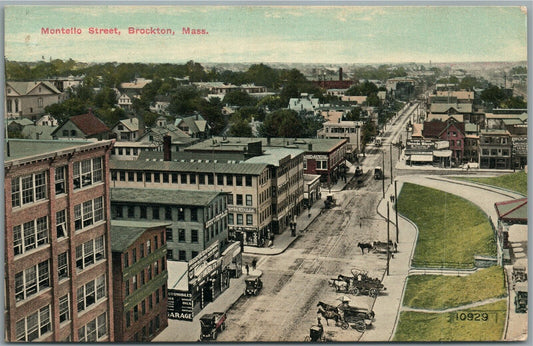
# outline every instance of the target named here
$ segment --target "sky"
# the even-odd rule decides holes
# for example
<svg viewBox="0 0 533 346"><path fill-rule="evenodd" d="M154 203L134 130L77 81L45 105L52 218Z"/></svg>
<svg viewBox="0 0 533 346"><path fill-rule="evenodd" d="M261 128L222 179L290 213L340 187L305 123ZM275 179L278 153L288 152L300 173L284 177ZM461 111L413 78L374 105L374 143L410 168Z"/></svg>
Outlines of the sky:
<svg viewBox="0 0 533 346"><path fill-rule="evenodd" d="M8 60L31 61L54 59L72 59L85 62L123 62L182 63L190 60L217 63L261 62L270 63L404 63L503 61L527 61L527 15L519 6L440 6L379 6L284 6L79 6L5 6L5 55ZM159 35L128 34L128 27L169 29L175 34ZM81 34L45 34L42 29L81 28ZM89 34L90 27L117 29L121 35ZM203 29L208 33L201 35L183 34L183 27L192 29Z"/></svg>

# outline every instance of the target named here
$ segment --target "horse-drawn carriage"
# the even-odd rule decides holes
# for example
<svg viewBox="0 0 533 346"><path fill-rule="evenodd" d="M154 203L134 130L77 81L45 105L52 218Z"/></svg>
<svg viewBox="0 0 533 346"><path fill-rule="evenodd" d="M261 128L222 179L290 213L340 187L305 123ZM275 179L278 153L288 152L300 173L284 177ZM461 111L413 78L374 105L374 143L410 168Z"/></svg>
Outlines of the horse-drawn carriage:
<svg viewBox="0 0 533 346"><path fill-rule="evenodd" d="M526 266L521 264L515 264L513 267L512 277L513 289L515 288L516 283L522 282L526 282L527 280L527 275Z"/></svg>
<svg viewBox="0 0 533 346"><path fill-rule="evenodd" d="M359 332L364 332L368 326L370 326L374 321L374 312L368 309L350 306L346 301L337 306L330 305L322 302L317 303L318 310L317 313L321 314L326 320L326 324L329 325L328 319L333 319L336 326L339 326L343 329L347 329L351 326Z"/></svg>
<svg viewBox="0 0 533 346"><path fill-rule="evenodd" d="M369 277L367 273L363 271L352 271L353 276L338 275L337 279L330 279L329 282L330 286L334 286L337 292L342 292L357 295L361 294L366 295L373 297L377 297L379 292L386 289L382 283L378 278L373 278Z"/></svg>
<svg viewBox="0 0 533 346"><path fill-rule="evenodd" d="M326 340L325 336L324 335L324 329L322 323L321 325L320 317L318 317L318 323L315 325L311 326L309 332L309 336L306 336L304 340L306 342L325 342Z"/></svg>
<svg viewBox="0 0 533 346"><path fill-rule="evenodd" d="M389 240L388 242L375 241L372 245L372 250L373 252L384 253L388 253L386 252L392 253L396 253L397 251L397 243L393 242Z"/></svg>

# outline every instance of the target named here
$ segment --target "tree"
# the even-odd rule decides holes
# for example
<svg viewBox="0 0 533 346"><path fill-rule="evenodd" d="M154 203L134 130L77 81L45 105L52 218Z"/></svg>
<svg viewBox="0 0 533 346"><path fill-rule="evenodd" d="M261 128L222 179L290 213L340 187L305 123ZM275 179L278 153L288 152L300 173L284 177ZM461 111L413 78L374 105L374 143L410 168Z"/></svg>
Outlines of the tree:
<svg viewBox="0 0 533 346"><path fill-rule="evenodd" d="M268 114L265 118L263 125L260 129L260 135L263 137L301 137L304 131L303 124L297 113L294 111L286 109L281 109Z"/></svg>
<svg viewBox="0 0 533 346"><path fill-rule="evenodd" d="M239 116L234 115L231 120L230 124L231 126L228 133L230 136L237 137L252 137L252 130L248 122L244 119L243 119Z"/></svg>
<svg viewBox="0 0 533 346"><path fill-rule="evenodd" d="M112 89L107 87L103 87L94 97L94 103L96 107L102 108L112 108L117 103L117 99L115 91Z"/></svg>
<svg viewBox="0 0 533 346"><path fill-rule="evenodd" d="M381 105L381 101L377 95L376 93L371 93L371 94L367 96L366 102L367 106L377 107Z"/></svg>
<svg viewBox="0 0 533 346"><path fill-rule="evenodd" d="M242 107L243 106L251 106L256 104L256 102L247 92L240 90L236 90L228 93L224 96L224 103L229 105Z"/></svg>
<svg viewBox="0 0 533 346"><path fill-rule="evenodd" d="M351 121L360 121L361 109L360 107L354 107L353 109L348 112L346 116L346 120Z"/></svg>
<svg viewBox="0 0 533 346"><path fill-rule="evenodd" d="M527 107L527 102L524 102L523 98L521 97L515 97L513 96L503 102L502 105L503 108L516 109L526 109Z"/></svg>
<svg viewBox="0 0 533 346"><path fill-rule="evenodd" d="M500 106L501 103L506 99L506 95L504 91L500 88L498 86L492 85L487 88L488 89L483 90L480 97L483 102L491 104L496 107Z"/></svg>
<svg viewBox="0 0 533 346"><path fill-rule="evenodd" d="M369 119L364 125L362 129L362 138L363 146L371 142L372 138L377 135L377 129L375 123L371 120Z"/></svg>
<svg viewBox="0 0 533 346"><path fill-rule="evenodd" d="M179 114L190 113L198 109L201 98L199 93L195 86L183 86L177 88L176 92L171 96L171 100L169 105L168 110L171 114Z"/></svg>
<svg viewBox="0 0 533 346"><path fill-rule="evenodd" d="M256 104L258 108L265 109L269 111L273 111L287 106L287 104L283 104L281 97L278 95L269 95L271 96L266 96L259 100L260 101Z"/></svg>

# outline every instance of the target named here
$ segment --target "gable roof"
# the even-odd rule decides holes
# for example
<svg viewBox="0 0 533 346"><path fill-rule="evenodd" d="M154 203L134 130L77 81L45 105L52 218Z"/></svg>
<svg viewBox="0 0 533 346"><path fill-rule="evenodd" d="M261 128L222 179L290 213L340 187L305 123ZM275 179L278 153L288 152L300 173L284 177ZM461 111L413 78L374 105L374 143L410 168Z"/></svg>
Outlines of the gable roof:
<svg viewBox="0 0 533 346"><path fill-rule="evenodd" d="M33 81L29 82L7 82L6 84L10 86L13 89L20 95L26 95L29 93L39 85L43 85L49 89L53 92L57 94L61 94L61 93L54 85L49 82L45 81Z"/></svg>
<svg viewBox="0 0 533 346"><path fill-rule="evenodd" d="M138 131L139 129L139 119L134 117L135 118L123 119L121 120L113 126L113 129L119 125L120 124L127 128L130 131Z"/></svg>
<svg viewBox="0 0 533 346"><path fill-rule="evenodd" d="M430 108L430 112L433 113L448 113L449 109L453 109L459 113L472 113L472 104L470 103L432 103Z"/></svg>
<svg viewBox="0 0 533 346"><path fill-rule="evenodd" d="M89 136L92 135L99 134L110 130L101 120L91 113L90 113L70 117L69 120L77 126L84 134Z"/></svg>
<svg viewBox="0 0 533 346"><path fill-rule="evenodd" d="M162 222L137 221L133 221L111 220L111 248L112 252L123 252L129 248L133 244L137 241L137 239L147 231L151 229L165 227L171 224Z"/></svg>
<svg viewBox="0 0 533 346"><path fill-rule="evenodd" d="M510 222L512 223L516 222L523 223L527 223L527 217L528 213L527 208L527 197L519 199L500 202L495 203L495 208L497 212L499 220Z"/></svg>

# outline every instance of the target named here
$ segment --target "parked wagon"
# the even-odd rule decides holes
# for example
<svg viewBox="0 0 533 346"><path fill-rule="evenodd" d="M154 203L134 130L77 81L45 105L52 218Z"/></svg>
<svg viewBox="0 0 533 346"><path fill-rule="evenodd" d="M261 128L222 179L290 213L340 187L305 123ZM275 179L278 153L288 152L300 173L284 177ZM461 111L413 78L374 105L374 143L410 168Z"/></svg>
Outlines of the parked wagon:
<svg viewBox="0 0 533 346"><path fill-rule="evenodd" d="M309 342L325 342L326 340L325 336L324 335L324 329L322 324L321 323L320 317L317 317L318 321L317 325L310 326L309 334L310 335L305 337L304 341Z"/></svg>
<svg viewBox="0 0 533 346"><path fill-rule="evenodd" d="M201 330L200 341L209 340L216 340L218 334L225 329L226 313L224 312L215 312L213 313L206 314L200 318Z"/></svg>
<svg viewBox="0 0 533 346"><path fill-rule="evenodd" d="M519 264L515 264L513 267L512 278L513 285L513 289L514 289L516 284L520 282L526 282L527 280L527 274L526 267L523 265Z"/></svg>
<svg viewBox="0 0 533 346"><path fill-rule="evenodd" d="M527 282L520 282L515 285L515 300L514 298L515 312L518 313L526 313L528 308L528 286Z"/></svg>
<svg viewBox="0 0 533 346"><path fill-rule="evenodd" d="M366 331L367 327L371 326L375 319L375 314L372 310L365 308L351 306L346 302L342 302L338 307L339 311L341 311L341 315L343 316L343 320L359 332L363 333Z"/></svg>
<svg viewBox="0 0 533 346"><path fill-rule="evenodd" d="M390 253L396 253L397 251L397 243L395 242L390 241L386 242L376 241L374 243L373 241L373 246L372 251L374 252L383 253L387 253L387 251Z"/></svg>
<svg viewBox="0 0 533 346"><path fill-rule="evenodd" d="M387 290L382 283L378 278L372 278L367 275L366 272L360 272L352 271L353 277L343 275L339 275L337 279L330 279L330 286L332 282L336 288L337 292L341 292L350 293L356 295L362 294L367 295L371 297L377 297L381 291Z"/></svg>

